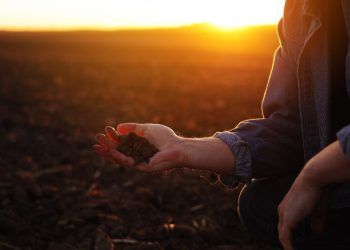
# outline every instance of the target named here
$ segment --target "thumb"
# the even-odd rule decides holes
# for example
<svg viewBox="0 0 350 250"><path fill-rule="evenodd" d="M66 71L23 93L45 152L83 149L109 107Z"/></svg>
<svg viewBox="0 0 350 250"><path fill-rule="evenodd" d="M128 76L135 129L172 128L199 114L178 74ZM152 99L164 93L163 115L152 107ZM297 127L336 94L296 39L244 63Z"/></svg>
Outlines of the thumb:
<svg viewBox="0 0 350 250"><path fill-rule="evenodd" d="M133 123L122 123L117 126L117 131L121 133L122 134L127 134L131 132L133 132L140 136L143 136L144 134L144 126L143 124Z"/></svg>

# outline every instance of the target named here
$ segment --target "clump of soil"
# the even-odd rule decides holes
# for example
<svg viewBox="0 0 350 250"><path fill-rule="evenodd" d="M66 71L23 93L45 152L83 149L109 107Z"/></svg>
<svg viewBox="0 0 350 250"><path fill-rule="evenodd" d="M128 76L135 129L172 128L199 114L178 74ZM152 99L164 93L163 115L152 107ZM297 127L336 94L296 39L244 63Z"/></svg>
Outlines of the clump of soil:
<svg viewBox="0 0 350 250"><path fill-rule="evenodd" d="M119 138L119 143L117 149L117 150L126 155L132 157L135 161L136 165L137 164L144 162L148 163L150 158L158 152L159 150L145 138L138 135L132 132L127 135L121 135Z"/></svg>

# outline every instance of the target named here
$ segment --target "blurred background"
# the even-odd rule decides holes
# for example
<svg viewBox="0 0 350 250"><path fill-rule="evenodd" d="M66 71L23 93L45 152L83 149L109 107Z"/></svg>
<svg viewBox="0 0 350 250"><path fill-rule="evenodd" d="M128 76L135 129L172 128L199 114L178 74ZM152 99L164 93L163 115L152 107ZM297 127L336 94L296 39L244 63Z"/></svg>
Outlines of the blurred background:
<svg viewBox="0 0 350 250"><path fill-rule="evenodd" d="M274 51L278 45L276 25L283 12L283 1L267 0L168 1L152 0L148 1L132 0L127 2L103 0L99 1L0 1L0 132L2 136L0 147L0 249L271 249L265 245L250 238L241 226L235 212L234 199L239 191L232 192L197 173L190 175L177 171L165 174L145 174L123 168L106 162L94 155L91 149L95 134L102 131L107 124L113 126L123 122L148 122L165 124L184 136L210 136L215 132L232 128L241 120L260 116L260 104L269 75Z"/></svg>

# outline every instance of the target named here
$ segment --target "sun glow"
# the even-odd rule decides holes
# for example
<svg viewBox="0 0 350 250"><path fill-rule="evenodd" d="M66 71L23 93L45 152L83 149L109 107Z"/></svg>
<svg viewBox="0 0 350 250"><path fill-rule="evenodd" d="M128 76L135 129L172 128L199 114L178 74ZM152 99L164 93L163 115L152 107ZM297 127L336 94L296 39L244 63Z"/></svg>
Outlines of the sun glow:
<svg viewBox="0 0 350 250"><path fill-rule="evenodd" d="M242 0L238 1L232 0L222 1L217 5L215 9L211 11L212 15L209 19L209 22L221 28L227 29L247 26L256 25L260 25L275 24L279 19L282 15L283 5L284 1L268 0L256 0L258 1L250 0Z"/></svg>
<svg viewBox="0 0 350 250"><path fill-rule="evenodd" d="M104 0L97 1L87 0L62 0L58 1L48 0L0 0L0 29L40 30L41 29L79 29L84 28L105 29L145 27L163 27L189 25L195 23L210 23L223 28L233 28L252 25L256 25L275 24L282 15L284 0L179 0L175 1L171 0L132 0L126 1Z"/></svg>

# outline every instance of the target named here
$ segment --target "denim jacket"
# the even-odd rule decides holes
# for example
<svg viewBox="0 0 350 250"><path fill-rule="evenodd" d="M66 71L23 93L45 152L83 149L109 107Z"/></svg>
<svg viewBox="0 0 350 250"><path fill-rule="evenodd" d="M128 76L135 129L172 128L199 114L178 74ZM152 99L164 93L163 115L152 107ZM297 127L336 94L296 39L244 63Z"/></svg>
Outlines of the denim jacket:
<svg viewBox="0 0 350 250"><path fill-rule="evenodd" d="M236 158L236 164L233 176L221 176L222 181L230 187L234 187L238 181L248 181L252 178L280 176L298 172L308 160L329 144L330 135L329 98L330 94L329 65L327 46L328 42L327 31L323 24L324 9L322 5L325 1L313 0L286 0L284 15L278 25L278 34L281 44L275 53L273 66L262 103L262 118L243 121L230 131L220 132L214 135L222 140L230 147ZM345 153L350 157L350 124L337 132L337 137ZM350 33L350 0L342 0L342 4L348 37ZM348 97L350 95L350 53L348 52L346 62L346 85Z"/></svg>

